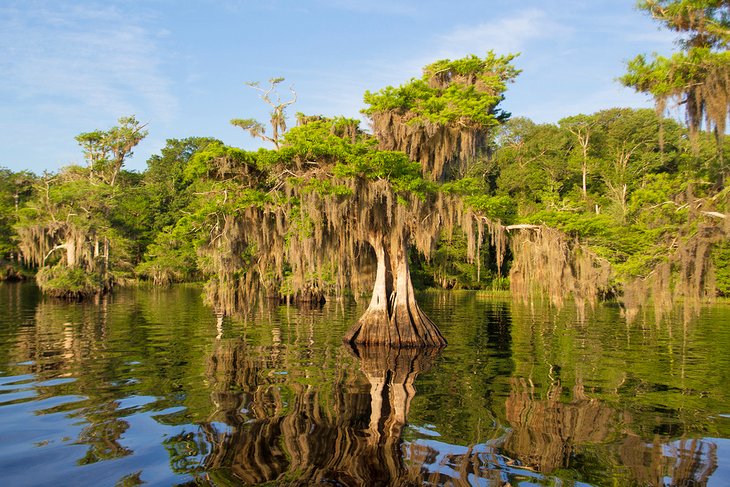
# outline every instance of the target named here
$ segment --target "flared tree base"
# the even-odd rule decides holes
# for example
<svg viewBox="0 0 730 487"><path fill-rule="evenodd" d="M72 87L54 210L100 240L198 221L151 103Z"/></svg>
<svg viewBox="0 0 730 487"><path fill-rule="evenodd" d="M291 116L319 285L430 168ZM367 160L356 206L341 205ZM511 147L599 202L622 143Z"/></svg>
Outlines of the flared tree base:
<svg viewBox="0 0 730 487"><path fill-rule="evenodd" d="M383 237L372 237L370 242L377 258L377 271L370 305L364 314L346 334L343 340L353 345L383 345L397 348L402 347L444 347L447 343L435 324L421 310L416 301L408 264L408 255L405 236L397 236L389 240L391 245L385 245Z"/></svg>
<svg viewBox="0 0 730 487"><path fill-rule="evenodd" d="M373 309L372 305L347 333L343 340L354 345L387 345L393 347L444 347L447 342L434 323L427 317L414 300L410 302L395 306L390 314L387 309L380 307Z"/></svg>

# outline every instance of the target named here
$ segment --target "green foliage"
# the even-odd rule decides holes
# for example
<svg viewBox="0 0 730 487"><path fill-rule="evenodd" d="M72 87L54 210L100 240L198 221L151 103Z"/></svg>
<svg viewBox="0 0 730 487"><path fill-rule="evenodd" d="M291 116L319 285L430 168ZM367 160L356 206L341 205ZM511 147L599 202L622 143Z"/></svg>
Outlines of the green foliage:
<svg viewBox="0 0 730 487"><path fill-rule="evenodd" d="M456 60L441 60L425 67L422 78L412 80L408 83L397 88L389 86L375 93L366 90L364 100L368 107L362 111L369 116L380 112L395 111L402 113L408 112L413 116L408 123L415 124L426 121L444 125L456 122L469 126L494 127L507 118L509 114L495 108L502 99L507 83L513 80L520 72L510 64L516 55L496 56L491 50L484 59L472 55Z"/></svg>
<svg viewBox="0 0 730 487"><path fill-rule="evenodd" d="M144 180L146 184L155 184L165 188L166 192L179 192L185 189L190 181L185 176L186 169L192 157L210 145L223 145L220 141L213 138L197 137L191 137L184 139L169 139L159 155L152 155L147 162L147 168L144 174Z"/></svg>
<svg viewBox="0 0 730 487"><path fill-rule="evenodd" d="M420 164L410 161L404 153L392 151L370 151L358 157L352 157L335 165L332 170L334 175L341 178L356 177L361 177L371 180L385 179L391 183L395 191L399 193L413 193L423 198L427 194L435 191L435 185L422 177Z"/></svg>
<svg viewBox="0 0 730 487"><path fill-rule="evenodd" d="M17 243L13 237L13 227L17 222L19 210L24 206L26 202L32 195L33 186L36 176L26 171L16 173L4 168L0 168L0 265L18 255ZM0 280L4 280L1 275Z"/></svg>
<svg viewBox="0 0 730 487"><path fill-rule="evenodd" d="M215 178L220 179L241 177L247 174L247 170L258 170L258 159L255 154L244 150L228 146L218 141L210 141L198 150L190 157L183 170L183 183L188 185L197 180Z"/></svg>
<svg viewBox="0 0 730 487"><path fill-rule="evenodd" d="M514 222L517 216L517 204L511 197L503 195L499 196L477 195L466 197L465 201L469 206L484 216L491 219L500 221L503 225L508 225Z"/></svg>
<svg viewBox="0 0 730 487"><path fill-rule="evenodd" d="M264 161L261 166L270 167L277 165L282 165L286 167L299 166L329 165L359 157L374 149L376 142L359 131L358 122L352 119L340 118L333 119L319 119L293 128L286 133L282 147L279 151L260 151L259 158Z"/></svg>
<svg viewBox="0 0 730 487"><path fill-rule="evenodd" d="M440 189L443 193L465 196L470 196L482 194L488 190L484 180L474 177L465 177L457 180L447 182L441 185Z"/></svg>
<svg viewBox="0 0 730 487"><path fill-rule="evenodd" d="M529 120L519 118L508 121L498 139L499 147L495 157L499 172L496 182L498 192L506 194L525 204L535 203L535 207L554 208L562 206L562 201L578 181L578 171L567 163L572 149L570 133L552 124L536 124Z"/></svg>
<svg viewBox="0 0 730 487"><path fill-rule="evenodd" d="M669 57L653 55L650 61L645 55L639 55L628 63L627 72L621 79L622 83L638 91L651 94L656 100L658 112L663 113L669 100L674 100L679 106L683 106L692 138L704 127L714 132L721 163L713 178L722 185L728 173L728 168L722 157L730 98L730 53L727 49L730 38L730 8L727 3L715 0L645 0L638 3L639 7L647 11L668 28L681 34L680 42L681 50Z"/></svg>
<svg viewBox="0 0 730 487"><path fill-rule="evenodd" d="M467 177L460 179L448 182L441 185L440 190L446 194L457 195L462 197L467 206L488 218L501 221L505 225L511 224L515 219L517 215L517 204L515 200L509 196L505 195L489 195L487 185L483 179L472 177Z"/></svg>
<svg viewBox="0 0 730 487"><path fill-rule="evenodd" d="M713 254L713 262L715 270L715 276L717 288L721 296L730 297L730 242L726 241L715 247Z"/></svg>
<svg viewBox="0 0 730 487"><path fill-rule="evenodd" d="M183 218L173 227L168 228L158 233L154 241L146 248L145 260L136 267L136 273L140 276L162 285L178 282L192 281L200 278L197 263L197 248L196 244L200 243L195 231L192 227L190 218Z"/></svg>
<svg viewBox="0 0 730 487"><path fill-rule="evenodd" d="M39 285L43 292L55 297L67 299L81 299L102 293L108 288L109 283L105 277L99 273L93 272L89 272L84 269L78 267L74 268L70 268L60 265L49 267L44 267L39 270L36 276Z"/></svg>
<svg viewBox="0 0 730 487"><path fill-rule="evenodd" d="M650 174L642 180L642 184L632 194L628 205L630 219L649 228L672 224L678 225L686 220L686 210L679 210L674 200L676 195L686 190L686 181L679 180L676 175L665 173Z"/></svg>
<svg viewBox="0 0 730 487"><path fill-rule="evenodd" d="M147 160L148 168L142 176L142 180L134 185L128 185L120 200L115 223L124 229L124 234L133 238L135 249L135 263L139 263L147 248L165 228L175 225L181 218L194 197L191 187L192 180L187 179L185 173L193 156L212 144L221 144L216 139L192 137L184 139L169 139L159 155L153 155Z"/></svg>

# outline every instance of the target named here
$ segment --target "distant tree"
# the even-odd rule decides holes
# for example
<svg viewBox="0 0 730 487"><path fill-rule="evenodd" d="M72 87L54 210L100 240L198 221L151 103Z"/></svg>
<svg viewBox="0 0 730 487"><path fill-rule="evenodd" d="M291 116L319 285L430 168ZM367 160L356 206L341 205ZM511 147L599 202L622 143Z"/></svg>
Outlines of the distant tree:
<svg viewBox="0 0 730 487"><path fill-rule="evenodd" d="M590 160L589 156L591 137L595 127L596 121L590 117L582 114L565 118L559 121L560 127L568 131L575 137L580 154L581 168L581 193L584 199L587 197L587 178Z"/></svg>
<svg viewBox="0 0 730 487"><path fill-rule="evenodd" d="M142 183L145 193L153 206L154 215L151 224L151 230L157 232L174 223L180 216L180 211L190 203L191 195L188 189L193 180L186 176L186 170L191 159L197 152L204 150L210 145L222 143L216 139L207 137L190 137L183 139L168 139L166 145L159 154L152 155L148 160Z"/></svg>
<svg viewBox="0 0 730 487"><path fill-rule="evenodd" d="M132 155L132 151L149 133L144 129L147 124L142 124L133 116L119 118L118 125L106 131L97 130L80 134L74 138L82 148L89 170L89 179L93 181L98 179L109 185L114 186L125 161Z"/></svg>
<svg viewBox="0 0 730 487"><path fill-rule="evenodd" d="M249 132L252 137L261 139L265 141L273 144L275 149L279 150L281 137L287 129L285 111L288 106L296 102L297 95L293 88L290 88L293 98L287 101L282 101L280 97L276 92L277 86L284 81L283 77L269 79L269 86L266 88L262 88L259 82L249 82L245 84L259 92L259 96L264 102L272 107L270 118L270 125L272 132L271 136L266 135L266 128L262 123L254 119L232 119L230 123L243 129Z"/></svg>
<svg viewBox="0 0 730 487"><path fill-rule="evenodd" d="M0 263L16 261L19 252L13 229L14 225L17 221L20 207L29 199L32 194L33 183L37 177L28 171L16 172L0 167ZM0 281L5 273L0 269Z"/></svg>
<svg viewBox="0 0 730 487"><path fill-rule="evenodd" d="M196 196L191 186L195 179L187 175L189 163L194 156L212 146L221 146L221 142L213 138L191 137L184 139L169 139L160 154L153 155L147 160L148 167L144 174L142 183L137 190L137 197L145 203L140 206L142 212L137 214L136 241L142 244L145 256L136 268L137 274L158 284L164 284L200 278L196 258L196 246L199 242L189 214L189 206Z"/></svg>
<svg viewBox="0 0 730 487"><path fill-rule="evenodd" d="M111 154L109 184L113 187L125 161L132 155L132 150L148 135L148 131L143 128L147 125L141 123L133 116L119 118L119 125L113 127L107 131L107 142Z"/></svg>
<svg viewBox="0 0 730 487"><path fill-rule="evenodd" d="M610 109L595 113L594 118L597 125L595 136L600 145L599 159L598 164L601 177L607 189L606 196L614 203L621 221L625 220L628 210L628 198L631 190L640 184L644 175L658 168L662 163L659 139L659 120L656 114L649 109L634 110L630 109Z"/></svg>
<svg viewBox="0 0 730 487"><path fill-rule="evenodd" d="M572 185L575 175L567 163L572 146L570 133L553 124L536 124L528 119L516 118L508 122L504 127L504 132L500 135L498 148L494 156L500 168L500 174L497 180L499 191L514 197L524 204L537 203L544 208L558 208L561 199ZM523 208L523 212L530 211L530 208Z"/></svg>
<svg viewBox="0 0 730 487"><path fill-rule="evenodd" d="M133 148L148 134L143 125L132 116L119 118L119 125L105 131L99 130L83 133L76 137L88 162L86 168L75 166L66 167L57 174L46 174L38 180L35 192L37 196L20 210L15 228L24 261L29 265L39 268L36 279L43 291L61 297L80 298L108 291L116 281L131 276L133 257L132 242L135 238L135 215L141 214L144 200L134 198L134 192L119 191L119 186L133 186L139 183L140 176L122 171L123 164L132 153Z"/></svg>

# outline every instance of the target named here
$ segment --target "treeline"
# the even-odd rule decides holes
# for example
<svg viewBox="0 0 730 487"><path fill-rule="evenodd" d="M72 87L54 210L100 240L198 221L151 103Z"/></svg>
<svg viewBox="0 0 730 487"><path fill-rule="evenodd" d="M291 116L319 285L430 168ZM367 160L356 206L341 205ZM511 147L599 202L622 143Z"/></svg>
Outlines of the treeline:
<svg viewBox="0 0 730 487"><path fill-rule="evenodd" d="M120 119L118 126L77 136L86 160L85 166L69 166L55 173L0 172L0 246L4 278L19 278L35 272L39 285L52 295L79 297L109 290L113 285L147 281L158 285L211 279L216 273L208 248L230 215L267 198L266 192L254 188L252 183L272 160L304 153L313 161L318 157L349 158L345 152L356 152L377 142L366 134L333 138L334 127L353 130L353 121L322 121L298 126L282 136L282 150L246 152L211 138L170 139L161 153L150 158L143 173L126 171L122 165L146 134L142 125L132 117ZM620 108L562 119L558 124L537 124L525 118L514 118L502 125L478 156L460 163L438 191L461 197L472 208L507 225L546 225L560 230L612 264L612 292L620 294L625 283L649 276L663 262L668 262L687 240L697 237L702 221L727 220L729 191L721 185L728 146L718 152L715 139L705 132L691 139L687 129L672 119L660 119L653 110ZM411 260L417 284L450 288L508 288L509 257L499 272L493 249L483 248L476 262L468 257L468 235L458 229L442 236L429 260L412 251ZM730 244L725 238L708 243L706 252L717 295L730 296ZM376 180L386 168L364 167ZM336 192L345 188L318 188ZM229 256L245 260L249 255Z"/></svg>
<svg viewBox="0 0 730 487"><path fill-rule="evenodd" d="M148 131L135 117L122 117L116 127L77 135L86 163L41 176L3 171L0 180L0 257L6 278L17 278L32 270L45 293L74 298L106 292L113 286L144 280L158 285L205 280L207 301L225 314L248 304L258 295L307 302L364 291L373 281L371 305L358 324L379 324L370 339L387 342L393 336L426 343L439 334L412 297L414 285L454 288L508 288L520 295L543 293L558 305L570 293L579 307L600 297L622 297L626 312L636 313L641 302L668 303L730 295L730 237L727 124L730 96L730 24L727 4L709 0L645 0L637 5L679 36L679 51L670 57L641 55L629 62L621 83L654 97L657 110L617 108L568 117L555 124L538 124L523 118L513 118L500 107L507 85L519 75L511 55L441 60L425 67L422 75L402 85L365 93L363 114L371 121L371 132L362 131L357 120L298 115L297 126L287 130L286 110L297 98L284 101L275 91L284 78L272 78L267 86L249 84L272 109L269 126L253 119L234 119L230 123L273 145L273 150L244 151L210 138L172 139L142 174L126 171L123 164ZM686 124L665 117L671 104L682 108Z"/></svg>
<svg viewBox="0 0 730 487"><path fill-rule="evenodd" d="M728 143L719 152L714 135L703 132L692 138L685 126L672 119L661 119L650 109L613 108L592 114L567 117L554 124L537 124L525 118L514 118L501 127L487 156L476 159L465 168L464 176L447 187L464 195L473 207L499 217L503 223L544 225L558 229L580 242L610 263L614 272L614 293L621 293L623 283L650 275L659 263L669 260L683 242L695 235L702 220L727 220L729 192L721 183L727 172ZM434 279L430 282L448 287L481 287L494 285L494 266L487 261L482 264L490 270L484 282L478 282L476 265L466 265L463 258L464 240L441 243L433 262L422 265ZM730 293L730 246L727 241L718 241L712 249L712 265L719 295Z"/></svg>

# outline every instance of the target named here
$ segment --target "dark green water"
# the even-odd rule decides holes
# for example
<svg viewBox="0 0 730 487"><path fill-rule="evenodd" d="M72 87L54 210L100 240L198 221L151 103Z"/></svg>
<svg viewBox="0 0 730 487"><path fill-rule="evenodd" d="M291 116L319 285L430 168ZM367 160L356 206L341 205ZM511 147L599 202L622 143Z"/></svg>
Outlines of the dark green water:
<svg viewBox="0 0 730 487"><path fill-rule="evenodd" d="M322 310L264 309L247 322L216 319L201 303L198 289L181 287L168 290L124 290L96 304L70 304L44 298L31 285L1 285L0 296L0 475L3 485L173 485L177 484L230 485L611 485L730 485L730 305L720 304L703 309L698 318L670 320L657 325L649 316L627 326L616 307L600 307L580 323L571 309L558 310L469 293L429 293L421 297L422 305L451 343L439 354L352 350L341 345L341 337L363 306L327 304Z"/></svg>

